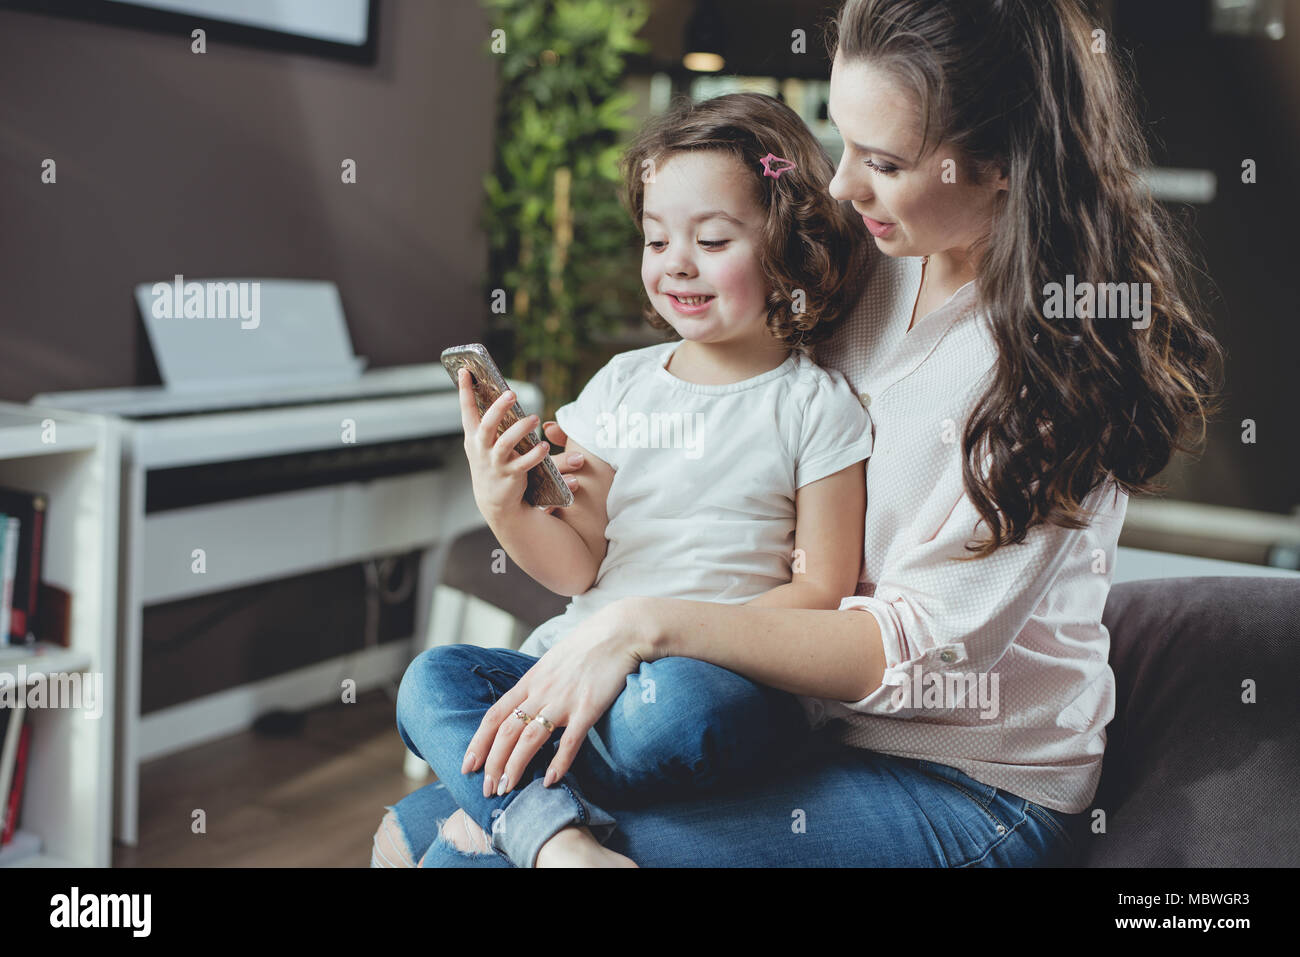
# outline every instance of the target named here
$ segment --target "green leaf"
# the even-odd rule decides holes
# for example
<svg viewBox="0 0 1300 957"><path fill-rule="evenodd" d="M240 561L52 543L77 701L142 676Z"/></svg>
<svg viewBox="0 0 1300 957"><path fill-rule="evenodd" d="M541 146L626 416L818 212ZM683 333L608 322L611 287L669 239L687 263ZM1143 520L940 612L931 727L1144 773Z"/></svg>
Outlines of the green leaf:
<svg viewBox="0 0 1300 957"><path fill-rule="evenodd" d="M526 292L528 308L501 318L515 331L516 349L509 366L542 376L558 390L587 355L592 331L626 326L628 318L640 315L642 294L639 274L640 236L619 202L618 162L636 98L623 86L624 56L648 46L635 36L650 16L647 0L481 0L489 29L500 28L506 32L507 54L494 57L498 81L494 171L482 177L484 229L489 240L489 271L494 283L508 289L513 303ZM552 286L554 172L563 165L573 172L570 201L574 216L574 233L558 291ZM551 409L573 397L547 394ZM551 63L542 55L547 49L556 53Z"/></svg>

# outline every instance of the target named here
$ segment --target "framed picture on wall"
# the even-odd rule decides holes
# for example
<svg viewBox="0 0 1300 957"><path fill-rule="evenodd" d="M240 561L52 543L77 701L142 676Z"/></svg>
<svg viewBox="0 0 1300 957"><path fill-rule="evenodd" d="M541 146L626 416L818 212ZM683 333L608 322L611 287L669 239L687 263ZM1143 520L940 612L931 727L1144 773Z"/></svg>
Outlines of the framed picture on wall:
<svg viewBox="0 0 1300 957"><path fill-rule="evenodd" d="M374 64L379 0L226 0L0 0L0 7L89 19L122 26L176 34L189 38L194 29L204 29L208 44L232 43L335 57L363 64Z"/></svg>

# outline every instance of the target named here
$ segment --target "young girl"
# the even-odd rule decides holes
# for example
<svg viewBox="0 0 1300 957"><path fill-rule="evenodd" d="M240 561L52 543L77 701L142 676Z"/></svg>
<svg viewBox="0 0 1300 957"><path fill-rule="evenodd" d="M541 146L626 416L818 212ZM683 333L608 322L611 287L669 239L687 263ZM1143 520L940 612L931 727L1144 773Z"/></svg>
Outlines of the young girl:
<svg viewBox="0 0 1300 957"><path fill-rule="evenodd" d="M497 435L498 424L514 397L509 392L478 418L465 373L459 382L475 501L504 549L525 572L558 594L574 596L564 613L537 627L517 653L467 647L435 648L445 709L430 718L445 726L449 755L425 755L472 820L494 832L494 845L519 866L530 866L573 807L578 786L604 803L655 797L733 779L790 753L808 727L802 699L768 689L714 666L685 659L627 663L631 706L609 716L583 748L575 779L552 792L541 779L550 755L542 752L520 776L469 782L488 755L460 756L486 710L532 663L587 617L618 597L644 595L777 607L834 609L855 588L861 565L865 500L864 462L873 448L869 416L842 375L820 368L809 358L813 345L827 336L849 297L853 220L827 193L834 165L796 113L772 97L738 93L695 105L686 100L647 127L624 156L627 205L646 236L641 269L651 326L676 332L677 340L616 355L556 417L595 480L578 491L574 506L549 513L522 503L526 472L549 453L546 442L520 457L513 446L538 424L534 415ZM550 734L555 728L542 703L517 710L520 734ZM588 859L602 851L589 829L573 829L561 859ZM613 819L591 806L587 824L607 834Z"/></svg>

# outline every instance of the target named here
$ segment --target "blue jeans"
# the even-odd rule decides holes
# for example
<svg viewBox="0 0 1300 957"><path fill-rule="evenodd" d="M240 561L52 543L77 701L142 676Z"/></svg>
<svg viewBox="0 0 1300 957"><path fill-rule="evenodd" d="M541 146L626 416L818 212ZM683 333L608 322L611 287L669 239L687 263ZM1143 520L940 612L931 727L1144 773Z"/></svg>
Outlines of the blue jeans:
<svg viewBox="0 0 1300 957"><path fill-rule="evenodd" d="M606 809L641 805L714 789L722 782L739 782L791 760L811 733L802 707L793 696L752 682L726 669L694 659L672 657L645 663L627 678L626 688L588 734L569 773L551 789L541 785L561 735L558 729L529 765L521 781L505 796L482 797L482 772L460 775L462 756L485 711L532 667L538 658L514 651L463 645L433 647L414 660L403 679L397 702L398 731L409 750L426 759L457 802L493 839L493 847L510 861L531 867L540 846L566 825L585 825L606 841L616 824Z"/></svg>
<svg viewBox="0 0 1300 957"><path fill-rule="evenodd" d="M418 656L404 675L398 702L398 731L408 747L428 760L440 779L389 806L414 857L428 867L510 867L512 861L533 862L539 835L573 822L589 826L608 846L645 866L1039 866L1069 863L1075 849L1070 833L1082 816L1052 811L933 761L886 755L840 745L819 733L802 732L802 744L768 762L760 776L733 775L728 769L752 766L753 754L731 756L705 750L700 779L681 769L652 773L648 786L659 793L621 797L617 823L586 794L610 799L608 769L619 765L600 754L600 746L620 738L609 732L646 697L643 673L631 675L626 688L583 745L571 772L549 790L539 784L552 752L548 745L528 769L529 784L501 798L482 798L480 774L460 775L460 761L484 709L536 660L516 652L447 645ZM646 665L657 697L666 685L654 677L653 665L678 670L667 684L729 676L749 688L729 703L695 699L711 716L695 728L712 727L739 708L746 728L768 699L795 705L792 699L712 665L688 659L663 659ZM496 854L469 854L456 849L439 834L439 823L461 807L492 836ZM733 735L739 742L772 741L793 728L778 721L774 729L759 727L753 736ZM681 795L682 785L711 788L708 794ZM531 803L516 805L504 827L498 823L506 808L526 799ZM478 689L450 688L449 676ZM456 710L475 695L481 699L473 709ZM629 782L616 776L614 793Z"/></svg>

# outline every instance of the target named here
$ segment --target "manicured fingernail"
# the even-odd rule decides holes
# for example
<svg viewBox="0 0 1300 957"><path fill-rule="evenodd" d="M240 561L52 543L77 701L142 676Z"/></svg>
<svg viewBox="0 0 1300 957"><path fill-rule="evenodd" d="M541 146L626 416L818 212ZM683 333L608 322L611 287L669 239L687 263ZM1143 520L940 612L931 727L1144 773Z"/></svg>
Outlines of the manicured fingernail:
<svg viewBox="0 0 1300 957"><path fill-rule="evenodd" d="M461 770L462 774L468 774L476 761L476 755L471 751L466 753Z"/></svg>
<svg viewBox="0 0 1300 957"><path fill-rule="evenodd" d="M584 456L580 453L572 453L569 457L570 464L579 465L584 461Z"/></svg>
<svg viewBox="0 0 1300 957"><path fill-rule="evenodd" d="M485 798L492 796L496 786L494 781L490 777L485 776L483 793Z"/></svg>
<svg viewBox="0 0 1300 957"><path fill-rule="evenodd" d="M570 488L576 488L577 484L577 479L572 476L566 475L564 477L567 484Z"/></svg>
<svg viewBox="0 0 1300 957"><path fill-rule="evenodd" d="M556 776L553 769L548 769L544 779L544 786L549 787L554 783Z"/></svg>
<svg viewBox="0 0 1300 957"><path fill-rule="evenodd" d="M508 790L508 776L503 776L499 784L496 792L498 796L503 796Z"/></svg>

